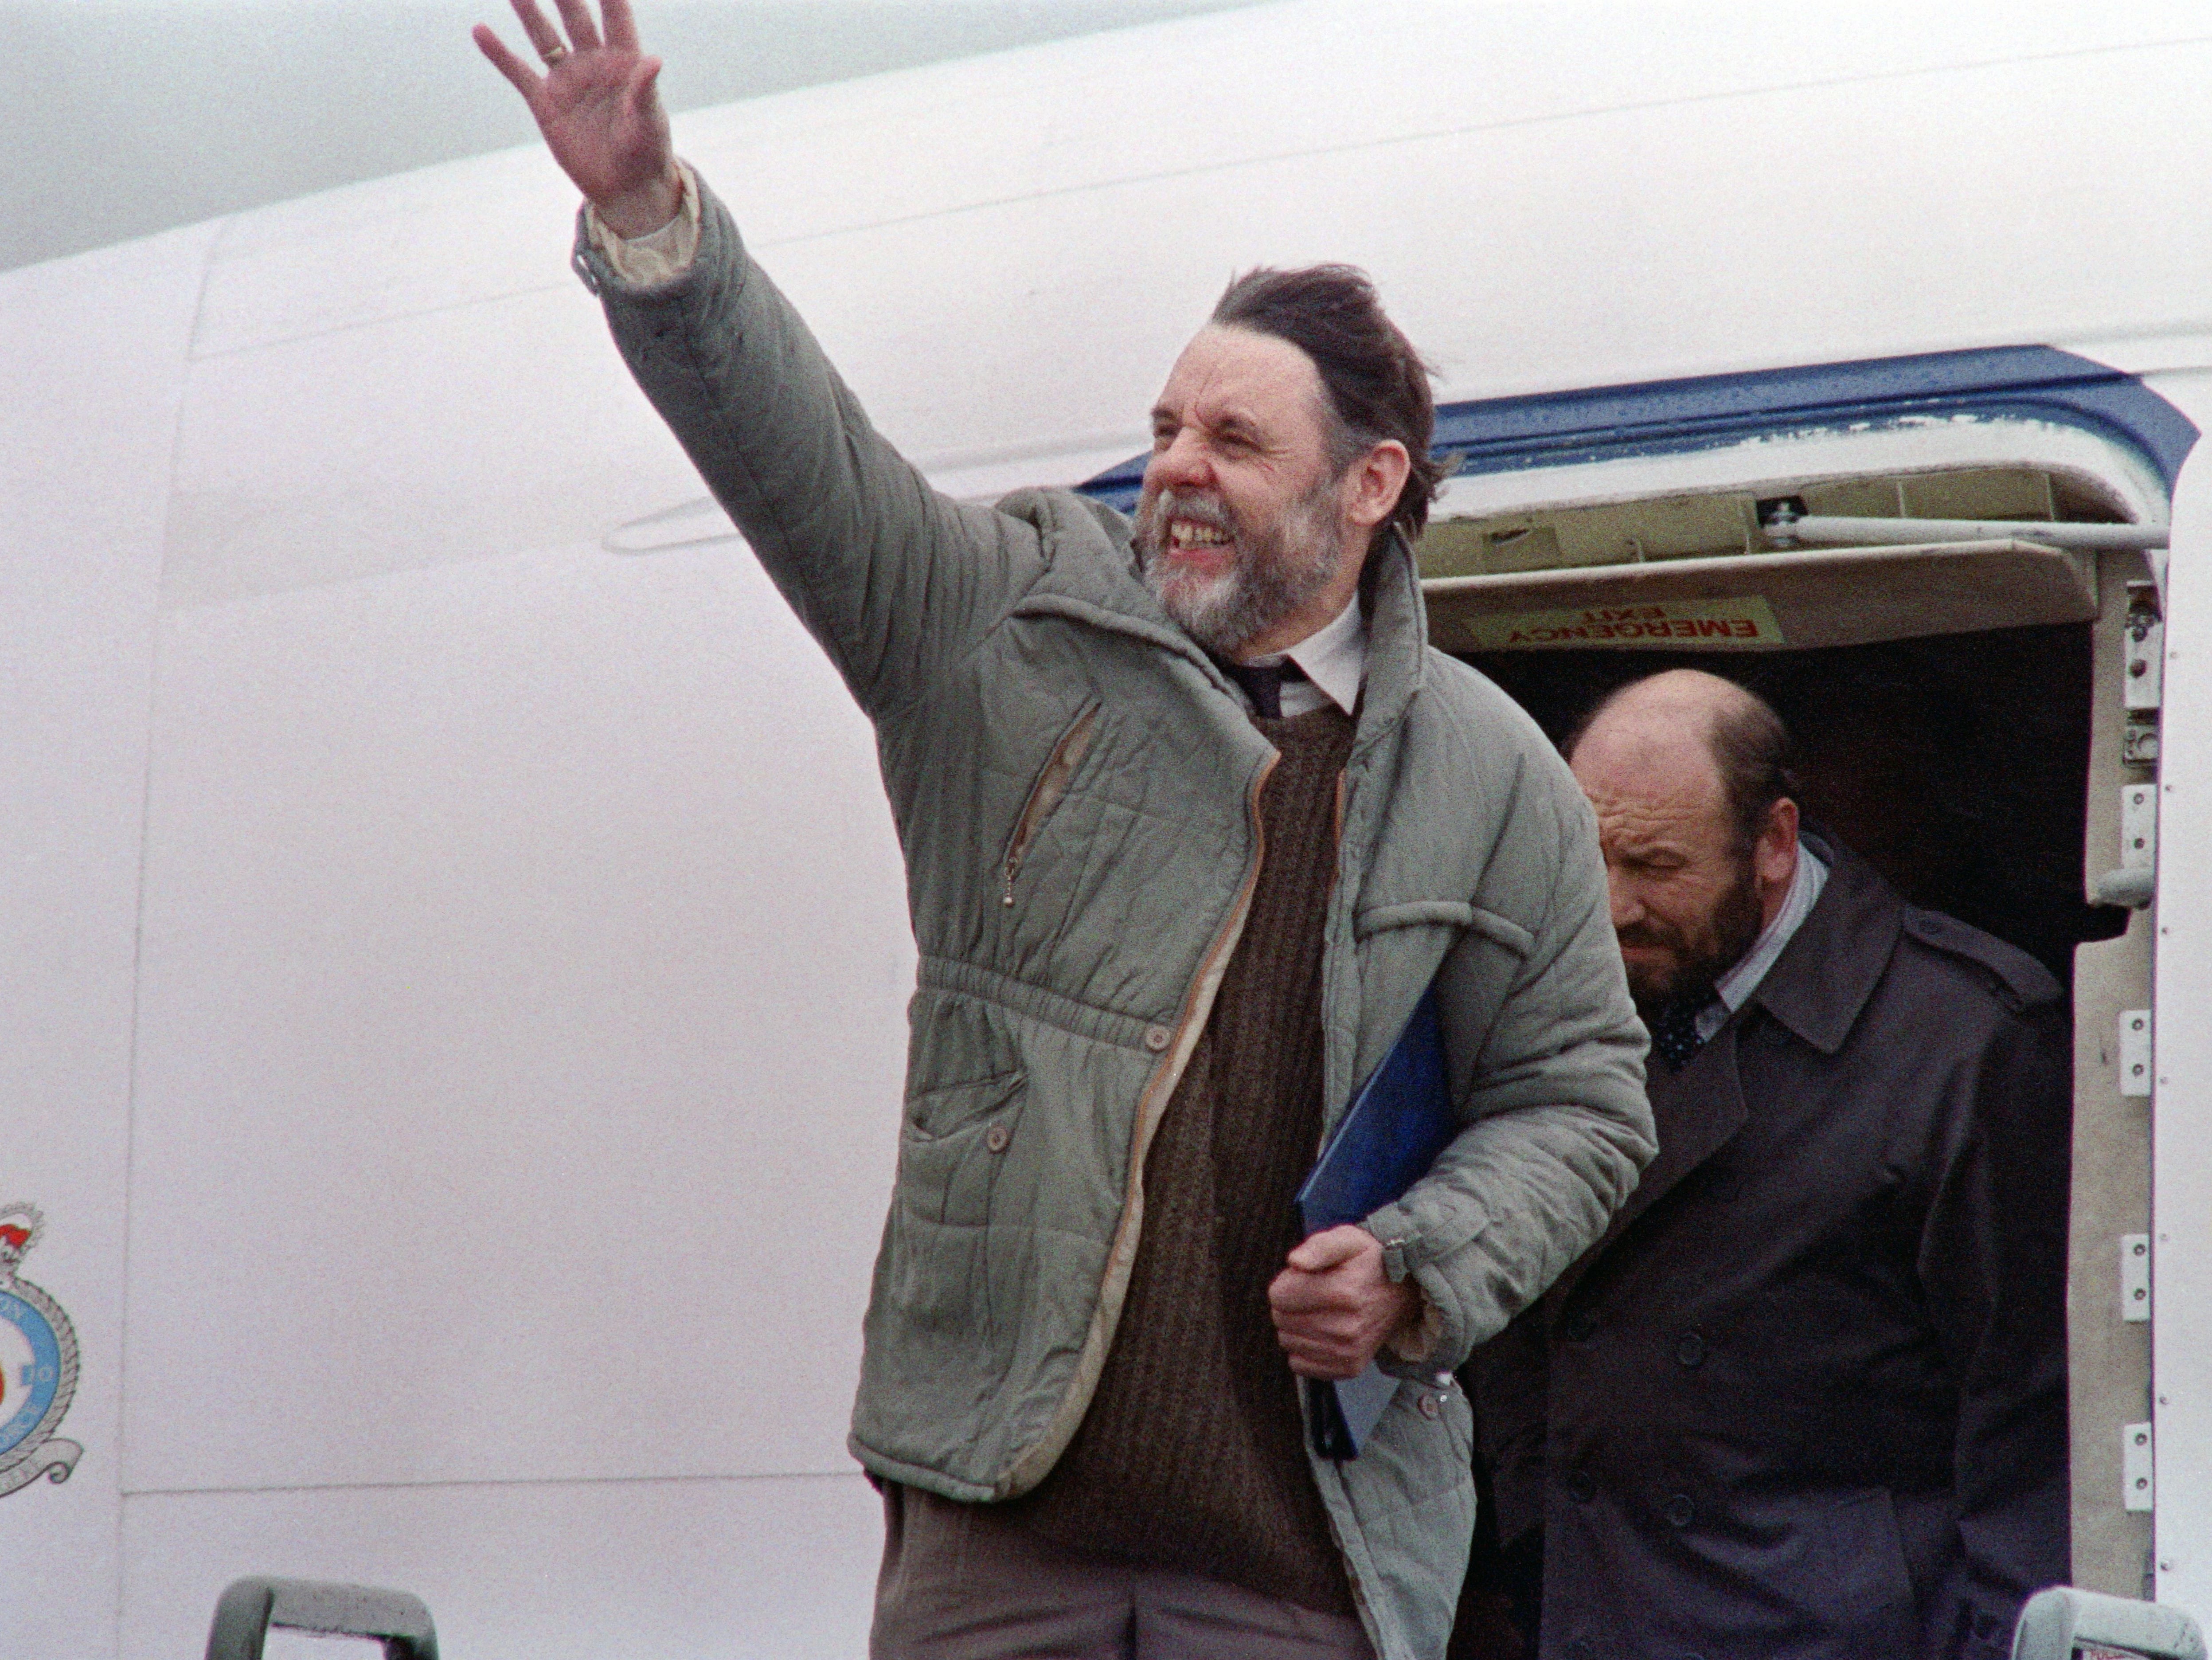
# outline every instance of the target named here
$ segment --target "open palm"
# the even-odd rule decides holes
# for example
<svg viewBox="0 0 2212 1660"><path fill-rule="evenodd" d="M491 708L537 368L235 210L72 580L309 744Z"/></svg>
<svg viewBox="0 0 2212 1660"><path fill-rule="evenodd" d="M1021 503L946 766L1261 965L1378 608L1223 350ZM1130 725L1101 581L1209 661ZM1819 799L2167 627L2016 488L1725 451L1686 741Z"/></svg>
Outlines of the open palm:
<svg viewBox="0 0 2212 1660"><path fill-rule="evenodd" d="M673 167L669 125L655 89L661 61L641 53L629 0L604 0L604 40L586 0L556 0L568 40L544 15L533 0L513 0L514 8L532 44L548 67L542 74L515 55L489 27L478 24L472 33L479 48L521 94L556 161L619 234L635 235L655 228L672 216L681 192Z"/></svg>

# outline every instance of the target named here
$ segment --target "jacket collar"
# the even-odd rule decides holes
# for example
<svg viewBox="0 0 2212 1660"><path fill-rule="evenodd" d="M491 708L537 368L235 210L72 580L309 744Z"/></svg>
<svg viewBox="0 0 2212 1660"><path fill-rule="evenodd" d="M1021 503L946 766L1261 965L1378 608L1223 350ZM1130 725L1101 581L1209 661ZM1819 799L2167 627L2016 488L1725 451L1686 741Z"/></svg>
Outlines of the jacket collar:
<svg viewBox="0 0 2212 1660"><path fill-rule="evenodd" d="M1361 587L1370 613L1364 697L1354 745L1357 753L1395 729L1421 689L1426 661L1428 626L1414 554L1401 532L1394 527L1382 547L1372 553Z"/></svg>
<svg viewBox="0 0 2212 1660"><path fill-rule="evenodd" d="M1822 1055L1833 1055L1839 1050L1891 959L1901 929L1901 900L1868 864L1838 842L1808 830L1805 840L1829 866L1830 875L1819 900L1749 1000Z"/></svg>
<svg viewBox="0 0 2212 1660"><path fill-rule="evenodd" d="M1168 617L1138 572L1127 517L1101 504L1060 491L1030 490L1008 497L1000 508L1036 525L1051 544L1051 563L1012 610L1018 615L1057 614L1143 639L1192 662L1224 696L1236 696L1229 683L1200 646ZM1365 748L1395 727L1419 691L1425 663L1428 626L1413 555L1402 534L1395 529L1370 558L1361 587L1369 624L1365 683L1353 751Z"/></svg>

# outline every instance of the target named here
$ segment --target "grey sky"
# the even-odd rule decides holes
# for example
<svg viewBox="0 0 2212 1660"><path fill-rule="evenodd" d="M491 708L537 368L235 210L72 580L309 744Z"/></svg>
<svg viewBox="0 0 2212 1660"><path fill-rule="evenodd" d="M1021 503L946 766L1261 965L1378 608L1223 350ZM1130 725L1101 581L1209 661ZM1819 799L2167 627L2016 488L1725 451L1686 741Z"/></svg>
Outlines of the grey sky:
<svg viewBox="0 0 2212 1660"><path fill-rule="evenodd" d="M467 38L471 24L484 20L521 43L503 0L0 0L0 57L13 83L0 112L0 271L331 186L522 143L535 137L525 110ZM1246 3L1231 0L636 0L647 46L666 59L663 94L679 110L990 50Z"/></svg>

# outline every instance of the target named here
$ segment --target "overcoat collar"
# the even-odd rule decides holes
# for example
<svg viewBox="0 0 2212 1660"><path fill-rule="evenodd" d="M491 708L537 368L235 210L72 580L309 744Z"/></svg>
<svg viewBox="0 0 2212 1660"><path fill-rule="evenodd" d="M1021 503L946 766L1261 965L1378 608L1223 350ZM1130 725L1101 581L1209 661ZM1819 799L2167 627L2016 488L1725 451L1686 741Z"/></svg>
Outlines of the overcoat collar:
<svg viewBox="0 0 2212 1660"><path fill-rule="evenodd" d="M1807 842L1831 869L1820 898L1750 999L1679 1072L1653 1071L1648 1088L1658 1143L1656 1158L1597 1243L1563 1274L1553 1294L1554 1308L1634 1220L1734 1138L1749 1117L1739 1065L1739 1035L1755 1004L1823 1055L1838 1053L1892 958L1902 924L1899 897L1869 866L1839 843L1811 832Z"/></svg>
<svg viewBox="0 0 2212 1660"><path fill-rule="evenodd" d="M1370 632L1364 696L1354 750L1364 749L1395 728L1420 690L1430 635L1415 556L1401 532L1393 528L1383 545L1372 555L1363 579L1363 599L1368 607Z"/></svg>
<svg viewBox="0 0 2212 1660"><path fill-rule="evenodd" d="M1806 841L1830 867L1830 877L1819 900L1749 1000L1760 1006L1796 1035L1826 1056L1838 1052L1893 955L1902 924L1899 897L1869 866L1846 848L1814 832Z"/></svg>

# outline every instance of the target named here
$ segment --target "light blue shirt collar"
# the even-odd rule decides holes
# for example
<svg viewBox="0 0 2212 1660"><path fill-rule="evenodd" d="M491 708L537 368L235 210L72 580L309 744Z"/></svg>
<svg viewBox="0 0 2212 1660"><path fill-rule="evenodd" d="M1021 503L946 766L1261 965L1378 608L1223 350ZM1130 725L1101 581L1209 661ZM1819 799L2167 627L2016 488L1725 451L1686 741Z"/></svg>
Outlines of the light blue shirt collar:
<svg viewBox="0 0 2212 1660"><path fill-rule="evenodd" d="M1698 1015L1695 1026L1700 1041L1710 1041L1727 1019L1753 995L1818 900L1829 874L1828 866L1811 852L1801 838L1797 844L1796 872L1781 908L1749 952L1715 984L1716 1000Z"/></svg>

